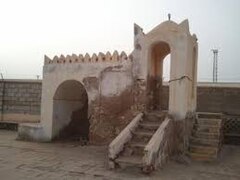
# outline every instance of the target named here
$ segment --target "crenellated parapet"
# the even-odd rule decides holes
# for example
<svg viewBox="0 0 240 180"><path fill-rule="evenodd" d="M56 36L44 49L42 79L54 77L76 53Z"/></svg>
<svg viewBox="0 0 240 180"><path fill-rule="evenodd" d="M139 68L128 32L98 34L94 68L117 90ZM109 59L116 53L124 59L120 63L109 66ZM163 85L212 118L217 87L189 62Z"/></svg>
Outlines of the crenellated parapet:
<svg viewBox="0 0 240 180"><path fill-rule="evenodd" d="M131 60L130 56L128 56L123 50L119 55L119 52L118 51L114 51L111 55L110 51L105 54L101 52L98 53L98 55L94 53L93 53L91 57L87 52L85 55L79 54L81 55L72 54L71 56L69 55L66 56L62 55L58 57L59 56L54 56L54 58L52 59L45 55L44 60L44 65L53 64L61 64L80 63L88 63L107 62L111 62L124 61Z"/></svg>

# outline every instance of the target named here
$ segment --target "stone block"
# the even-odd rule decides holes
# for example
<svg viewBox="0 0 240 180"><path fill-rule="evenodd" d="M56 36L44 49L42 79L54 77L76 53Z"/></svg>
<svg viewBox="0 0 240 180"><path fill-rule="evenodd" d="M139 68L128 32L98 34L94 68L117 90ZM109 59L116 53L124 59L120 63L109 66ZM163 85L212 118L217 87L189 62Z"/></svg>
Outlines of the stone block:
<svg viewBox="0 0 240 180"><path fill-rule="evenodd" d="M218 147L211 147L205 146L195 145L191 145L190 148L190 152L201 154L216 155L217 155L218 151L219 151Z"/></svg>
<svg viewBox="0 0 240 180"><path fill-rule="evenodd" d="M47 142L51 141L51 139L45 135L42 127L40 124L20 124L18 128L18 135L17 139L26 140L34 141Z"/></svg>
<svg viewBox="0 0 240 180"><path fill-rule="evenodd" d="M216 160L217 157L213 156L214 155L204 154L194 153L190 153L190 155L192 159L192 160L199 161L210 162L214 160Z"/></svg>

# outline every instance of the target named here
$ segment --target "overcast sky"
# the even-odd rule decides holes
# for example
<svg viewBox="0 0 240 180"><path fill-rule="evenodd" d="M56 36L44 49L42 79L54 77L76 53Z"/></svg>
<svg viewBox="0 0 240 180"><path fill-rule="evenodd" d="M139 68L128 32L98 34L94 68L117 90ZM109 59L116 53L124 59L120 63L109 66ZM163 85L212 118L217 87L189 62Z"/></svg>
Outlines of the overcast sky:
<svg viewBox="0 0 240 180"><path fill-rule="evenodd" d="M191 33L197 34L199 43L198 79L202 81L211 81L212 77L212 56L211 48L219 48L219 79L223 81L240 81L240 0L124 0L41 0L37 1L31 0L0 0L0 71L5 77L12 78L36 78L36 75L41 75L44 58L44 54L48 55L51 59L54 55L60 55L100 52L119 50L123 50L129 53L133 50L133 24L134 22L141 26L146 33L159 24L167 19L167 14L171 13L173 21L179 23L186 18L189 19L190 29Z"/></svg>

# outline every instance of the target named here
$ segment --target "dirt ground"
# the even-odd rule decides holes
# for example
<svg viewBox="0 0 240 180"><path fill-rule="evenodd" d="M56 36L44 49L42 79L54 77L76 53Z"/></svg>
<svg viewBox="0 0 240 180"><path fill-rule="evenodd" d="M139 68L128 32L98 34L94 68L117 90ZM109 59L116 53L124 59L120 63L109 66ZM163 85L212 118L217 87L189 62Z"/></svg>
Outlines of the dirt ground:
<svg viewBox="0 0 240 180"><path fill-rule="evenodd" d="M162 169L156 171L149 175L145 175L135 168L121 169L114 171L108 170L107 165L107 146L81 146L75 142L71 142L40 143L16 141L16 132L0 130L0 179L3 180L49 180L54 179L59 180L80 179L113 180L119 180L124 179L131 180L135 179L142 180L158 179L165 180L201 180L205 179L220 180L240 180L240 146L224 146L220 157L217 161L209 163L190 162L190 164L184 164L171 161Z"/></svg>

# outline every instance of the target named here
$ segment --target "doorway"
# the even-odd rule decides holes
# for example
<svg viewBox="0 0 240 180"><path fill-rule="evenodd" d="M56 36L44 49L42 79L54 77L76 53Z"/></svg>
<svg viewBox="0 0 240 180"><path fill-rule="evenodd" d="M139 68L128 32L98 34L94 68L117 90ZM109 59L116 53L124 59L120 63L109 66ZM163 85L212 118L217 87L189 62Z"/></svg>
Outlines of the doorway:
<svg viewBox="0 0 240 180"><path fill-rule="evenodd" d="M79 82L75 80L68 80L60 84L55 93L53 100L53 131L55 139L74 140L78 140L82 139L88 142L89 128L90 125L88 115L88 98L87 93L83 85Z"/></svg>
<svg viewBox="0 0 240 180"><path fill-rule="evenodd" d="M168 85L163 81L170 78L170 73L166 72L164 73L168 74L169 77L163 77L164 68L164 63L165 59L166 59L171 62L170 46L165 42L162 41L155 44L150 47L148 65L149 63L148 69L147 90L147 98L148 96L147 105L147 109L156 111L155 110L159 111L168 109L168 107L166 107L166 95L169 96L168 94L164 93L164 89L162 88L167 88L163 85ZM169 63L169 68L168 66L169 71L170 71L171 63ZM169 98L167 98L167 101L169 101Z"/></svg>

